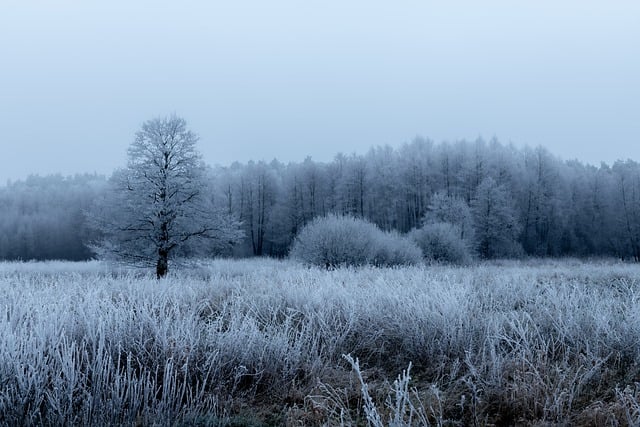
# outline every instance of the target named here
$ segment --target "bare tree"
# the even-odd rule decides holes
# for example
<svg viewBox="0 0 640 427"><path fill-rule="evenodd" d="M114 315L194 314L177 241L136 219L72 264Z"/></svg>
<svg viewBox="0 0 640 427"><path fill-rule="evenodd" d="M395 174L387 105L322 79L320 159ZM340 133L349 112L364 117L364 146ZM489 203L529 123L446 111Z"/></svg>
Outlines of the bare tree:
<svg viewBox="0 0 640 427"><path fill-rule="evenodd" d="M481 182L477 189L476 195L472 202L472 209L474 220L477 249L479 254L483 258L511 257L518 255L522 249L520 245L516 240L521 228L517 219L508 190L503 185L498 185L493 178L488 177Z"/></svg>
<svg viewBox="0 0 640 427"><path fill-rule="evenodd" d="M128 151L128 166L114 173L110 181L110 189L96 206L92 215L92 222L102 233L103 239L97 247L99 253L126 261L145 264L155 264L158 279L168 273L169 260L173 254L193 255L210 253L214 248L233 244L242 237L239 224L221 209L216 209L210 197L206 195L207 184L204 173L205 169L195 145L198 139L196 135L187 129L185 120L174 115L164 118L158 118L145 122Z"/></svg>
<svg viewBox="0 0 640 427"><path fill-rule="evenodd" d="M617 199L617 204L619 211L616 216L616 221L621 243L626 242L626 247L623 252L623 257L629 257L635 261L640 263L640 164L628 159L627 161L618 161L613 165L612 170L615 180Z"/></svg>

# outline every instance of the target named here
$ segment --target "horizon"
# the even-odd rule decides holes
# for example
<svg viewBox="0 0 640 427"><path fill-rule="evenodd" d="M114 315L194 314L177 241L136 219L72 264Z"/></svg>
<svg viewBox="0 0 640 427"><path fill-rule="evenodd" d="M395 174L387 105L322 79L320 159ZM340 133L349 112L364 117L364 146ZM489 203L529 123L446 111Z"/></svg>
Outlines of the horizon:
<svg viewBox="0 0 640 427"><path fill-rule="evenodd" d="M478 139L490 144L494 139L501 145L506 147L512 144L519 150L534 149L541 147L546 150L550 155L564 163L576 161L586 166L600 167L604 164L609 167L619 161L624 162L630 160L636 162L640 162L640 160L630 158L622 159L617 159L610 163L602 161L597 164L589 162L576 158L564 158L543 145L538 145L534 146L517 144L512 142L505 142L495 138L487 139L480 136L474 139L464 139L453 141L435 141L432 139L420 136L416 136L412 140L403 142L396 145L388 144L375 146L371 146L362 152L351 152L343 151L337 152L325 159L320 160L310 156L304 156L298 159L283 160L276 157L259 159L235 160L224 164L216 163L209 163L202 155L205 165L212 167L218 167L227 168L232 166L237 163L245 165L251 162L257 163L262 162L268 164L274 161L280 162L285 165L292 164L298 164L304 162L306 158L311 158L315 163L328 164L334 161L335 157L342 154L347 155L365 156L370 150L381 147L389 146L395 151L400 149L405 144L409 144L419 139L432 142L436 147L442 144L475 143ZM71 171L68 173L57 171L45 173L34 172L15 179L9 178L3 182L0 182L0 188L14 183L25 182L31 177L41 177L60 176L65 179L80 175L94 175L108 179L115 170L126 167L126 159L122 165L116 166L112 171Z"/></svg>

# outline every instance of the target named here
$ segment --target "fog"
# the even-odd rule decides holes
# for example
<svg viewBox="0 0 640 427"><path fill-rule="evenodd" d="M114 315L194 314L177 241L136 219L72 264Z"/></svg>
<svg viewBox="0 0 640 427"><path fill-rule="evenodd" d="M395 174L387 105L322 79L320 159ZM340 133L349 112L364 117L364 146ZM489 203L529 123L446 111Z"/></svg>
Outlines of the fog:
<svg viewBox="0 0 640 427"><path fill-rule="evenodd" d="M29 2L5 1L0 19L0 117L2 160L0 183L23 178L30 174L93 172L108 174L126 163L126 150L143 120L175 112L188 120L189 126L201 136L199 147L207 163L226 165L234 161L261 160L301 161L308 155L319 161L330 161L337 151L364 153L371 146L387 144L397 147L419 135L438 141L497 137L502 141L531 146L543 145L564 159L576 158L595 164L629 158L639 159L640 59L640 3L629 1L605 2L576 1L515 4L508 2L406 2L401 5L378 2L268 2L215 3L200 1L180 2Z"/></svg>

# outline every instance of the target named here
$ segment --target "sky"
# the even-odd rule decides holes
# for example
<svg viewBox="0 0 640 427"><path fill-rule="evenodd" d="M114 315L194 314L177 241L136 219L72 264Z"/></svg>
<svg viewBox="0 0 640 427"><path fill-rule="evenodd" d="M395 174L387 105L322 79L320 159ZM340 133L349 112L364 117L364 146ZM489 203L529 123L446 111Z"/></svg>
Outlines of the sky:
<svg viewBox="0 0 640 427"><path fill-rule="evenodd" d="M125 0L95 1L3 0L0 27L0 184L32 174L99 172L107 175L126 164L126 151L144 120L176 113L186 119L190 128L200 136L199 149L207 163L227 165L235 161L261 160L302 161L307 155L318 161L330 161L336 153L365 153L372 146L388 144L396 147L420 135L438 142L481 137L518 145L544 146L559 157L597 164L630 158L640 161L640 4L637 0L439 1L285 1Z"/></svg>

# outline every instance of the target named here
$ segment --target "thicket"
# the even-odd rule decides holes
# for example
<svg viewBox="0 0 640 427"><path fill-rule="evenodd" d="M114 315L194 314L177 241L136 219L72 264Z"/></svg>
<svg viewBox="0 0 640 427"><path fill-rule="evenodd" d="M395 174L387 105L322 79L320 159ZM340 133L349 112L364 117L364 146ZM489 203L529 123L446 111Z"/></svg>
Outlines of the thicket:
<svg viewBox="0 0 640 427"><path fill-rule="evenodd" d="M462 265L467 264L472 261L472 252L467 242L461 236L461 231L459 227L449 223L438 222L426 224L421 229L413 230L410 234L410 238L413 239L422 251L424 257L427 262L436 262Z"/></svg>
<svg viewBox="0 0 640 427"><path fill-rule="evenodd" d="M635 264L583 264L579 261L543 262L536 266L512 262L463 268L441 267L371 268L326 270L267 260L220 261L174 273L160 281L139 271L114 271L95 264L0 264L0 425L364 425L368 421L373 425L638 425L640 421L640 346L640 272ZM342 356L351 354L353 364Z"/></svg>
<svg viewBox="0 0 640 427"><path fill-rule="evenodd" d="M291 258L305 263L328 268L332 268L344 266L359 266L371 264L379 266L415 265L421 261L422 255L420 249L410 241L396 233L383 232L375 225L364 220L348 216L330 215L315 219L305 226L295 238L290 254Z"/></svg>
<svg viewBox="0 0 640 427"><path fill-rule="evenodd" d="M375 234L375 243L373 249L372 260L372 264L379 267L387 267L417 265L422 262L422 252L416 244L406 236L393 231L389 232L381 232Z"/></svg>

